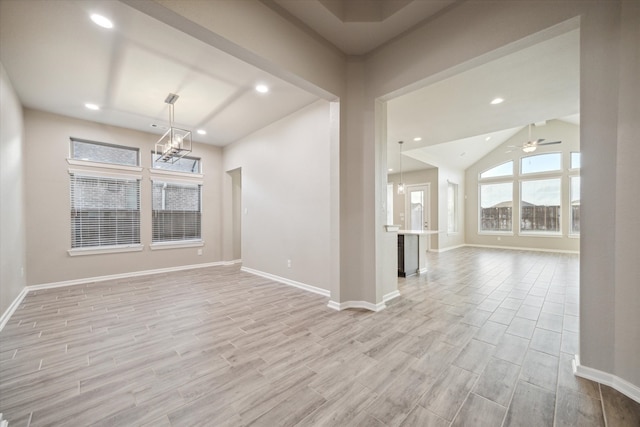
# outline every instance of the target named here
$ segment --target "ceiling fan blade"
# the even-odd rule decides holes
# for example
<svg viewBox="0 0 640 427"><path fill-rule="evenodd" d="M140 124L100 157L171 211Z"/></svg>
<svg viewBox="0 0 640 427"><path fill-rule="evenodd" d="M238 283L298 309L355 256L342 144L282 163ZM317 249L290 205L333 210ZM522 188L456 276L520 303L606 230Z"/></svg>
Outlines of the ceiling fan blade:
<svg viewBox="0 0 640 427"><path fill-rule="evenodd" d="M558 144L562 142L563 141L550 141L548 142L540 142L536 145L547 145Z"/></svg>

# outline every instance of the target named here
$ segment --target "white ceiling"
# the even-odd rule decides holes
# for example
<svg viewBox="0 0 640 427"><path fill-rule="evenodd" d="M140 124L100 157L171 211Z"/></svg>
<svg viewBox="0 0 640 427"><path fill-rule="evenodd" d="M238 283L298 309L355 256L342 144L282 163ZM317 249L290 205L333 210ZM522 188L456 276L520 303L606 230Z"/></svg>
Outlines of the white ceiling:
<svg viewBox="0 0 640 427"><path fill-rule="evenodd" d="M176 124L187 129L206 129L207 136L194 135L195 141L224 146L315 101L318 97L166 25L118 1L106 0L33 0L29 1L1 0L0 5L0 58L23 104L27 107L98 122L160 134L163 130L150 125L167 126L168 110L164 100L169 91L181 95L175 106ZM464 169L529 123L576 114L579 108L579 36L576 30L388 101L388 160L390 168L398 169L398 140L405 140L403 168L408 170L426 167L425 161ZM386 0L260 0L278 6L308 25L345 52L365 53L432 16L455 1ZM109 30L98 27L88 19L93 12L103 13L114 21L115 29ZM266 83L272 88L268 94L260 94L253 90L256 83ZM103 108L98 112L85 109L85 102L97 103ZM491 107L488 102L496 96L506 98L503 104ZM320 25L321 21L332 22L328 27ZM423 137L419 143L412 140L417 136Z"/></svg>
<svg viewBox="0 0 640 427"><path fill-rule="evenodd" d="M0 4L0 58L19 97L24 106L64 115L159 134L165 131L150 124L166 126L168 122L168 106L163 102L169 92L180 95L174 107L176 125L192 130L203 129L208 133L204 136L194 134L194 140L215 145L224 146L315 101L317 97L195 39L117 1L49 1L35 0L29 1L3 0ZM99 27L89 19L90 14L98 12L114 21L114 28L110 30ZM258 83L265 83L272 89L266 94L257 93L253 87ZM88 101L102 106L100 111L88 111L84 106Z"/></svg>
<svg viewBox="0 0 640 427"><path fill-rule="evenodd" d="M361 55L369 52L414 26L424 21L455 2L454 0L299 0L271 0L308 26L346 54L353 55Z"/></svg>
<svg viewBox="0 0 640 427"><path fill-rule="evenodd" d="M575 122L579 109L579 30L574 30L524 49L391 100L387 104L388 159L389 167L397 170L399 166L397 141L404 140L403 152L406 156L432 164L465 169L504 142L528 124L558 118ZM403 161L403 170L410 170L425 167L418 162L407 162ZM504 102L495 106L489 103L496 97L504 98ZM553 135L542 135L547 140L555 139ZM412 141L416 137L422 137L421 142Z"/></svg>

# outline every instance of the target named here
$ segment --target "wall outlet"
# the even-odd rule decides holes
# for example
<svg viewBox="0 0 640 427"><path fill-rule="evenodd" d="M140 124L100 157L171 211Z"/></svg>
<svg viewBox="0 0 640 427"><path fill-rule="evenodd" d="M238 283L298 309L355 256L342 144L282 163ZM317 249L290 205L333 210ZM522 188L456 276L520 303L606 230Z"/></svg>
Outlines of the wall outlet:
<svg viewBox="0 0 640 427"><path fill-rule="evenodd" d="M200 256L203 254L203 250L202 249L198 249L197 251L197 255Z"/></svg>
<svg viewBox="0 0 640 427"><path fill-rule="evenodd" d="M291 268L291 260L289 260L291 259L287 260L287 267L290 268Z"/></svg>

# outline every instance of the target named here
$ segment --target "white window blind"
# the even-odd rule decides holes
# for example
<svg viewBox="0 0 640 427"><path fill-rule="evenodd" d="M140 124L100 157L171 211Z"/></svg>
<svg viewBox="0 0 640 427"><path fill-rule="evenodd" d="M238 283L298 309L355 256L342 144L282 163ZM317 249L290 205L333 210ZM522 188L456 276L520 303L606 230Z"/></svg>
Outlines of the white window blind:
<svg viewBox="0 0 640 427"><path fill-rule="evenodd" d="M152 185L152 239L153 243L192 240L201 240L201 185L186 183L173 183L153 180Z"/></svg>
<svg viewBox="0 0 640 427"><path fill-rule="evenodd" d="M99 247L140 244L140 181L136 179L88 176L71 173L70 178L71 206L71 248Z"/></svg>

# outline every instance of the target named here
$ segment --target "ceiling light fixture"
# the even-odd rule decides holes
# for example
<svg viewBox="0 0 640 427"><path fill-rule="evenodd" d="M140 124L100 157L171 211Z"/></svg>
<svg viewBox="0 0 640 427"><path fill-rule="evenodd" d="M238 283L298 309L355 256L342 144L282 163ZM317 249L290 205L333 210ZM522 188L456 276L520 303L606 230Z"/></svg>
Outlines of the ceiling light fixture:
<svg viewBox="0 0 640 427"><path fill-rule="evenodd" d="M405 194L405 184L403 183L403 179L402 158L402 147L403 141L397 141L400 146L400 155L399 159L400 161L400 182L398 183L397 192L400 196Z"/></svg>
<svg viewBox="0 0 640 427"><path fill-rule="evenodd" d="M200 135L205 135L207 134L206 130L200 129L196 131L198 132L197 133Z"/></svg>
<svg viewBox="0 0 640 427"><path fill-rule="evenodd" d="M85 107L88 109L96 111L100 109L99 105L91 103L85 103Z"/></svg>
<svg viewBox="0 0 640 427"><path fill-rule="evenodd" d="M191 131L179 128L173 127L174 113L174 104L179 96L170 92L164 102L169 104L169 128L165 134L155 143L155 151L158 156L155 160L156 162L173 163L191 152Z"/></svg>
<svg viewBox="0 0 640 427"><path fill-rule="evenodd" d="M263 84L258 84L257 86L256 84L255 90L260 93L265 93L269 92L269 87Z"/></svg>
<svg viewBox="0 0 640 427"><path fill-rule="evenodd" d="M417 142L422 140L422 138L420 137L415 137L413 140Z"/></svg>
<svg viewBox="0 0 640 427"><path fill-rule="evenodd" d="M492 105L502 104L500 103L504 102L504 100L503 98L497 97L498 98L494 98L490 103Z"/></svg>
<svg viewBox="0 0 640 427"><path fill-rule="evenodd" d="M104 28L109 29L113 28L113 22L109 19L99 14L92 14L90 17L93 22L99 26Z"/></svg>
<svg viewBox="0 0 640 427"><path fill-rule="evenodd" d="M489 141L491 138L491 136L487 136L485 139L485 141Z"/></svg>

